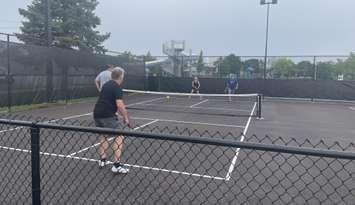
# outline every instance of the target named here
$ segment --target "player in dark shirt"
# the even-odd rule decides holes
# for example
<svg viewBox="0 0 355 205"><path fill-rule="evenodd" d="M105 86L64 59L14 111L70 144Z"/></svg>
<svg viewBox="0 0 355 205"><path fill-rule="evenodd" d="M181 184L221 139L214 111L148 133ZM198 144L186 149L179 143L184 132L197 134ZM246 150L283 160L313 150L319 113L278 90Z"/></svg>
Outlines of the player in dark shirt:
<svg viewBox="0 0 355 205"><path fill-rule="evenodd" d="M111 78L113 79L103 85L103 86L93 112L95 124L98 127L110 128L115 129L121 129L122 126L116 115L117 112L122 115L124 124L129 125L129 119L128 114L123 101L123 93L121 85L123 83L124 75L124 69L117 67L112 70ZM111 170L115 173L126 173L130 170L125 167L120 163L120 159L122 154L123 142L124 139L123 136L117 136L113 145L112 146L113 151L114 149L115 160ZM99 166L102 167L107 164L107 156L106 152L109 147L107 136L102 136L100 139L100 145L99 150L101 161L100 159Z"/></svg>
<svg viewBox="0 0 355 205"><path fill-rule="evenodd" d="M192 87L191 94L195 93L197 94L201 93L199 91L201 85L197 77L194 77L194 80L192 82ZM201 95L200 98L201 100Z"/></svg>

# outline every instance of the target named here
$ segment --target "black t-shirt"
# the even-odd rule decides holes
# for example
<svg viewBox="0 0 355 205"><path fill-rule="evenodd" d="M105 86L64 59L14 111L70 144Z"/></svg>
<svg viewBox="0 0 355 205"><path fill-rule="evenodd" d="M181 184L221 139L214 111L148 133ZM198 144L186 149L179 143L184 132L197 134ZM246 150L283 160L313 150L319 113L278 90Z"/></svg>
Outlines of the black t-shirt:
<svg viewBox="0 0 355 205"><path fill-rule="evenodd" d="M193 81L193 89L199 89L200 84L199 81Z"/></svg>
<svg viewBox="0 0 355 205"><path fill-rule="evenodd" d="M116 100L123 99L123 92L121 86L116 83L115 81L111 80L106 83L103 86L101 91L97 102L94 109L94 118L106 118L113 117L116 115L117 109Z"/></svg>

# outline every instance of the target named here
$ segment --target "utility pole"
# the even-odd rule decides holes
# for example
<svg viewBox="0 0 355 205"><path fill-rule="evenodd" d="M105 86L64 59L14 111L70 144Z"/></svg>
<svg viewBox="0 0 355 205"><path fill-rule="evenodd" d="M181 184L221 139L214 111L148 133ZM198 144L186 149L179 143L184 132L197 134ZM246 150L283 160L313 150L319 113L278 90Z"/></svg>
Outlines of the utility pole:
<svg viewBox="0 0 355 205"><path fill-rule="evenodd" d="M268 49L269 27L269 21L270 9L270 5L275 4L277 4L277 0L261 0L260 4L263 5L267 5L267 9L266 24L265 43L265 47L264 64L264 74L263 76L265 80L267 76L266 75L267 61L268 53Z"/></svg>

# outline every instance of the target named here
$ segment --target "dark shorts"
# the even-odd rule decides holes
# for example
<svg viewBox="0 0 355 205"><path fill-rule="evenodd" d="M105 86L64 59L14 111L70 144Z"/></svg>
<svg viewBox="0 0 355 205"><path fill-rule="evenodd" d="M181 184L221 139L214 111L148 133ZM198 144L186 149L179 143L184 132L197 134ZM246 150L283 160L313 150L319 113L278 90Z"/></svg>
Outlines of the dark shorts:
<svg viewBox="0 0 355 205"><path fill-rule="evenodd" d="M195 88L192 88L192 92L195 93L199 92L199 89Z"/></svg>
<svg viewBox="0 0 355 205"><path fill-rule="evenodd" d="M117 129L121 129L122 127L121 122L116 118L118 117L111 117L109 118L94 118L95 124L98 127L106 128Z"/></svg>

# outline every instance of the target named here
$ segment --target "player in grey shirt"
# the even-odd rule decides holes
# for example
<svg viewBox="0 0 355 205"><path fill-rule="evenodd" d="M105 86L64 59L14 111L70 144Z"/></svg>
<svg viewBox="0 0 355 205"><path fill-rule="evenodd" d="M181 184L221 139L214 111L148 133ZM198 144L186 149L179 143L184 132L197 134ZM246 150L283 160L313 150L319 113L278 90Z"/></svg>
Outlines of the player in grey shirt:
<svg viewBox="0 0 355 205"><path fill-rule="evenodd" d="M95 82L97 88L99 92L101 92L102 88L103 85L107 82L111 80L111 74L114 67L114 65L110 64L108 64L108 69L104 71L103 71L96 77Z"/></svg>

